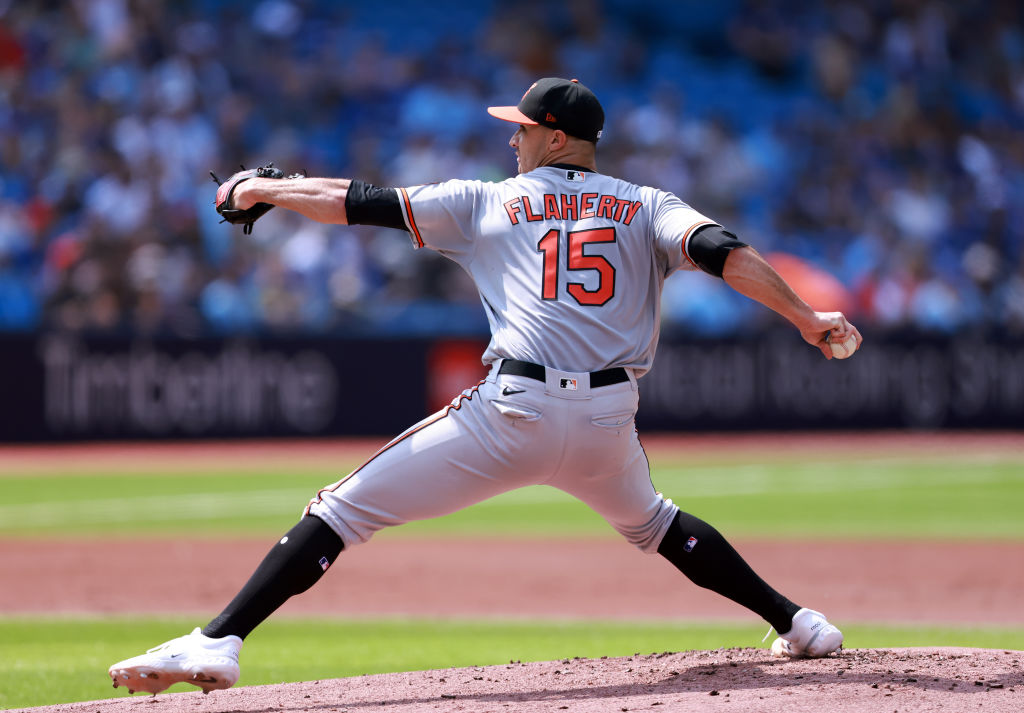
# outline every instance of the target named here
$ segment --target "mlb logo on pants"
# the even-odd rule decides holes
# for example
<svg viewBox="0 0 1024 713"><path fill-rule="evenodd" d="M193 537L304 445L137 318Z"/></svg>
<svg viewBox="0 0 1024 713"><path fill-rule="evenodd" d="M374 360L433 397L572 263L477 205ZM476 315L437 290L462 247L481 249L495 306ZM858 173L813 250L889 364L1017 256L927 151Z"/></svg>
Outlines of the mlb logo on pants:
<svg viewBox="0 0 1024 713"><path fill-rule="evenodd" d="M576 379L568 378L561 378L560 381L560 389L570 390L574 391L578 389L578 384Z"/></svg>

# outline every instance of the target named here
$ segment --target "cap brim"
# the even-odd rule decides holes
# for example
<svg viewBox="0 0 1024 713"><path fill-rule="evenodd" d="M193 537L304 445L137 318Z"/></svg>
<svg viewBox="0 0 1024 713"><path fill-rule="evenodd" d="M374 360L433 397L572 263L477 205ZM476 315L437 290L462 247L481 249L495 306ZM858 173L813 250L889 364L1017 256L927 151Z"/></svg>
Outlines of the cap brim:
<svg viewBox="0 0 1024 713"><path fill-rule="evenodd" d="M524 114L515 106L493 106L487 108L487 112L491 115L499 119L513 123L531 125L538 125L538 122L534 121Z"/></svg>

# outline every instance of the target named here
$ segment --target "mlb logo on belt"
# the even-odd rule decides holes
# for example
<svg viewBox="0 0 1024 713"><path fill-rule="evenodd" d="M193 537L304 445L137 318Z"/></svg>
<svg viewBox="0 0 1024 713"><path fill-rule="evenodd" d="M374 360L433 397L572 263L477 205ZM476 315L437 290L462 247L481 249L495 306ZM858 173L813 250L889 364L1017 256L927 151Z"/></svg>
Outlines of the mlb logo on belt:
<svg viewBox="0 0 1024 713"><path fill-rule="evenodd" d="M578 384L576 379L570 378L560 378L560 387L561 389L574 391L578 389Z"/></svg>

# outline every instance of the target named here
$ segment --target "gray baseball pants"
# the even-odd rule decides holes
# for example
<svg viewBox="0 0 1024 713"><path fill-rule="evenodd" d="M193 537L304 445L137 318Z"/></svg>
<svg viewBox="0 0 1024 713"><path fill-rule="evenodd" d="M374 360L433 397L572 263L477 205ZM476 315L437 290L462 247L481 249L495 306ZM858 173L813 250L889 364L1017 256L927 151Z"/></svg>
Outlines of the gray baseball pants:
<svg viewBox="0 0 1024 713"><path fill-rule="evenodd" d="M546 369L545 380L499 373L497 363L485 380L460 394L450 405L401 434L345 478L321 490L304 511L322 519L340 536L346 548L368 541L378 529L449 514L508 491L533 484L555 487L585 502L631 543L646 553L655 553L679 508L654 490L647 460L633 424L639 400L635 377L627 369L628 381L591 388L589 374Z"/></svg>

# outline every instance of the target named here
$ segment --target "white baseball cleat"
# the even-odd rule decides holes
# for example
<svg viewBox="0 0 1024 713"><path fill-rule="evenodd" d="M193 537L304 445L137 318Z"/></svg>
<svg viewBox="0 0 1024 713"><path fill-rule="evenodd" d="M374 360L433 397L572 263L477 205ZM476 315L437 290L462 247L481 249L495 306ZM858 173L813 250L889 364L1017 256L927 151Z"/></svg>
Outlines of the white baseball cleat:
<svg viewBox="0 0 1024 713"><path fill-rule="evenodd" d="M791 629L774 641L771 647L772 654L778 656L822 658L839 649L843 642L843 636L839 629L828 622L824 615L819 612L802 607L793 617Z"/></svg>
<svg viewBox="0 0 1024 713"><path fill-rule="evenodd" d="M207 694L210 690L230 688L238 679L240 674L238 659L243 642L239 637L231 635L223 638L210 638L201 633L198 627L189 634L169 641L149 650L144 654L117 663L110 667L109 674L113 682L113 687L124 686L132 693L140 691L156 694L179 682L186 682L199 687Z"/></svg>

